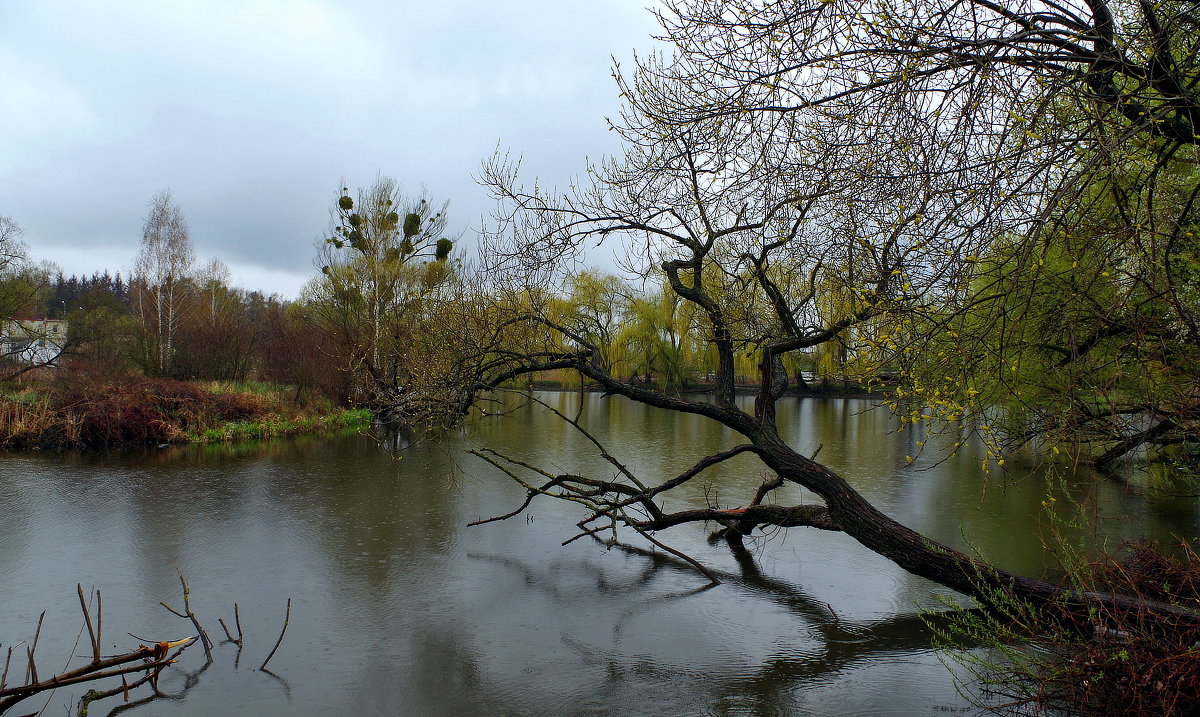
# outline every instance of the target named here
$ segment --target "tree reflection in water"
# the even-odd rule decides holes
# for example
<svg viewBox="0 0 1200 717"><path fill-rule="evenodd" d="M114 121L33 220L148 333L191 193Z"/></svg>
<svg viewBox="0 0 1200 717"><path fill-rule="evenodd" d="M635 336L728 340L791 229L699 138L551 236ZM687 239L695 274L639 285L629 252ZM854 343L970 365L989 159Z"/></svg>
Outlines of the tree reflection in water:
<svg viewBox="0 0 1200 717"><path fill-rule="evenodd" d="M697 578L695 566L673 555L625 543L615 543L612 548L644 562L642 569L631 571L631 577L620 584L597 570L593 589L598 593L637 595L637 600L628 600L612 629L619 634L634 618L666 603L683 603L708 591L723 588L736 590L741 594L723 600L737 602L742 610L754 611L759 601L776 605L802 620L808 631L804 638L816 638L819 649L778 649L753 669L713 672L693 676L703 681L710 700L709 714L750 713L758 715L793 714L797 692L831 682L840 674L859 664L934 652L936 630L950 619L950 612L918 612L891 615L875 619L845 619L830 604L814 598L800 586L765 573L745 545L728 543L739 572L713 569L722 585L704 584L691 589L669 591L646 596L646 591L672 573L693 580ZM613 692L625 680L656 680L677 682L681 676L679 666L636 654L600 647L564 633L560 639L587 665L604 667L605 685L599 692ZM471 558L500 565L520 575L524 584L560 604L572 599L571 591L552 573L511 555L470 554ZM956 711L968 708L943 706L939 710ZM960 645L958 649L973 649L979 645Z"/></svg>

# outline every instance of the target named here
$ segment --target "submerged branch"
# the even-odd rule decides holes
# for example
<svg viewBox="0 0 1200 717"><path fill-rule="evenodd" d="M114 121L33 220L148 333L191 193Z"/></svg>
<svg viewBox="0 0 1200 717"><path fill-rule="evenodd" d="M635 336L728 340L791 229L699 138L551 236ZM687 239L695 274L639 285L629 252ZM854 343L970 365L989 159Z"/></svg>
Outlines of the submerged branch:
<svg viewBox="0 0 1200 717"><path fill-rule="evenodd" d="M651 535L644 529L634 526L636 531L643 537L656 546L679 558L683 559L702 573L710 580L709 587L718 585L721 581L714 573L698 561L679 550L673 548L658 540Z"/></svg>
<svg viewBox="0 0 1200 717"><path fill-rule="evenodd" d="M783 506L769 505L757 505L744 508L730 509L718 509L710 508L686 510L664 515L658 520L635 523L634 527L650 530L660 530L682 524L691 522L736 520L740 523L751 523L754 527L763 526L786 527L811 527L823 530L840 532L842 528L834 521L826 507L814 505ZM743 534L750 531L742 529Z"/></svg>
<svg viewBox="0 0 1200 717"><path fill-rule="evenodd" d="M155 674L175 661L167 656L169 650L178 647L187 647L198 638L194 636L172 641L159 642L151 646L141 645L133 651L108 658L92 660L87 664L75 669L66 671L43 680L36 679L36 674L27 684L0 690L0 713L3 713L21 701L35 694L71 685L142 671ZM128 663L142 661L134 666Z"/></svg>
<svg viewBox="0 0 1200 717"><path fill-rule="evenodd" d="M164 602L160 602L161 606L176 616L190 620L195 628L202 642L207 660L211 661L212 657L211 651L212 643L210 639L190 606L190 587L181 569L176 565L176 569L183 591L183 602L184 606L182 612L172 608Z"/></svg>
<svg viewBox="0 0 1200 717"><path fill-rule="evenodd" d="M290 621L291 603L291 598L288 598L286 606L285 617L281 631L277 640L274 646L261 665L259 669L265 671L268 663L272 659L280 645Z"/></svg>

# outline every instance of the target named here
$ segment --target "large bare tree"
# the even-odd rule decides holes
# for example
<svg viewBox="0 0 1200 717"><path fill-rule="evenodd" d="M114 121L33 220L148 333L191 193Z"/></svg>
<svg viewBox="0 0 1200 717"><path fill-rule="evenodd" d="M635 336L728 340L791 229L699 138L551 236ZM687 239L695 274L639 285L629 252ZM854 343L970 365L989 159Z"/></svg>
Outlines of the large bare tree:
<svg viewBox="0 0 1200 717"><path fill-rule="evenodd" d="M977 281L980 258L1005 240L1046 237L1046 224L1071 220L1063 209L1136 152L1175 157L1196 144L1195 15L1190 3L1056 3L1019 0L724 2L699 0L670 3L660 16L670 52L641 59L619 82L627 107L616 127L626 141L625 156L591 167L588 184L560 192L522 186L517 165L501 155L485 166L482 179L504 204L487 246L494 292L504 296L497 325L520 330L511 344L495 332L479 345L475 388L482 389L534 370L569 366L609 393L664 409L703 416L735 431L744 441L675 476L635 477L613 456L616 478L551 473L493 453L479 453L527 487L527 502L543 494L579 502L592 511L580 524L585 536L630 529L665 547L656 534L685 522L718 521L734 539L761 526L804 526L841 531L905 569L985 602L1002 593L1070 609L1138 610L1189 629L1200 628L1200 615L1187 609L1110 594L1073 592L1053 583L1009 573L917 533L869 504L848 479L793 448L775 428L776 403L789 384L782 358L837 341L900 364L951 318L999 295ZM606 369L602 345L558 322L544 308L585 245L622 243L625 268L646 277L661 274L679 299L697 308L717 359L715 392L710 399L676 396L621 380ZM712 466L742 454L755 455L773 476L737 510L703 507L667 512L661 498ZM748 411L735 402L734 365L739 353L757 357L755 400ZM800 485L820 498L825 505L775 506L769 498L785 482ZM1193 202L1175 204L1175 224L1186 223Z"/></svg>
<svg viewBox="0 0 1200 717"><path fill-rule="evenodd" d="M988 191L985 211L958 217L981 240L955 257L969 259L950 310L925 326L931 333L953 325L952 339L910 358L953 354L959 359L912 366L925 391L939 390L972 407L1017 406L1001 440L1016 443L1042 436L1069 440L1104 464L1141 446L1195 442L1200 436L1200 385L1188 356L1200 349L1195 285L1200 184L1200 16L1195 3L1172 0L1010 0L714 2L671 2L659 16L676 53L669 61L650 58L622 87L632 107L625 120L642 131L657 123L694 129L716 118L745 118L746 132L760 132L781 117L802 117L834 137L848 137L845 152L871 155L861 166L868 184L896 176L953 182L965 192ZM931 161L904 166L893 159L922 153Z"/></svg>

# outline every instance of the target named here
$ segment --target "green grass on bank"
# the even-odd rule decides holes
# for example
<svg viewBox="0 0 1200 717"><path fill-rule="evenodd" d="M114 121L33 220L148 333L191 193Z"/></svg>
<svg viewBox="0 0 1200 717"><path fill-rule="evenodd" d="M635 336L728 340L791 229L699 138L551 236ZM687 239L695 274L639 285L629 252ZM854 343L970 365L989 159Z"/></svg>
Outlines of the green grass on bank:
<svg viewBox="0 0 1200 717"><path fill-rule="evenodd" d="M289 418L273 415L261 420L230 421L218 426L208 428L197 434L188 434L193 442L210 444L221 443L232 443L292 437L303 434L326 433L337 433L354 430L364 430L370 427L373 417L370 411L365 409L344 409L332 414L300 416Z"/></svg>

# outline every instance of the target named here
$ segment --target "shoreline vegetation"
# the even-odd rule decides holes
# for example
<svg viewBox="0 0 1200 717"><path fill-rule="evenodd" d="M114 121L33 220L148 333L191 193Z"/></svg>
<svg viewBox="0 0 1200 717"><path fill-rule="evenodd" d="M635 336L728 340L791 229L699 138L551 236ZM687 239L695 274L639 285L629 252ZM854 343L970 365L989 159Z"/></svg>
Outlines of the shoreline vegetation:
<svg viewBox="0 0 1200 717"><path fill-rule="evenodd" d="M48 381L34 381L6 386L0 398L0 451L103 449L229 443L368 429L374 417L369 410L340 407L326 399L301 399L294 387L257 381L184 380L127 376L97 381L69 373Z"/></svg>
<svg viewBox="0 0 1200 717"><path fill-rule="evenodd" d="M295 387L258 381L187 380L126 376L94 381L78 375L63 375L51 380L10 384L0 392L0 450L11 451L114 449L196 444L223 444L367 430L376 418L371 409L339 407L325 398L298 400ZM789 393L797 396L866 398L879 396L870 386L840 383L792 389ZM535 380L524 385L528 390L553 391L599 391L601 387L554 380ZM677 389L684 394L711 392L711 387L699 383Z"/></svg>
<svg viewBox="0 0 1200 717"><path fill-rule="evenodd" d="M338 406L326 398L299 398L296 387L260 381L187 380L133 376L93 379L76 374L60 374L51 379L9 384L0 391L0 450L12 452L164 447L169 445L224 444L367 430L377 418L370 409ZM804 397L878 398L878 388L849 382L792 388L788 394ZM547 379L525 383L526 390L599 392L600 386ZM711 392L713 387L697 383L677 389L684 394Z"/></svg>

